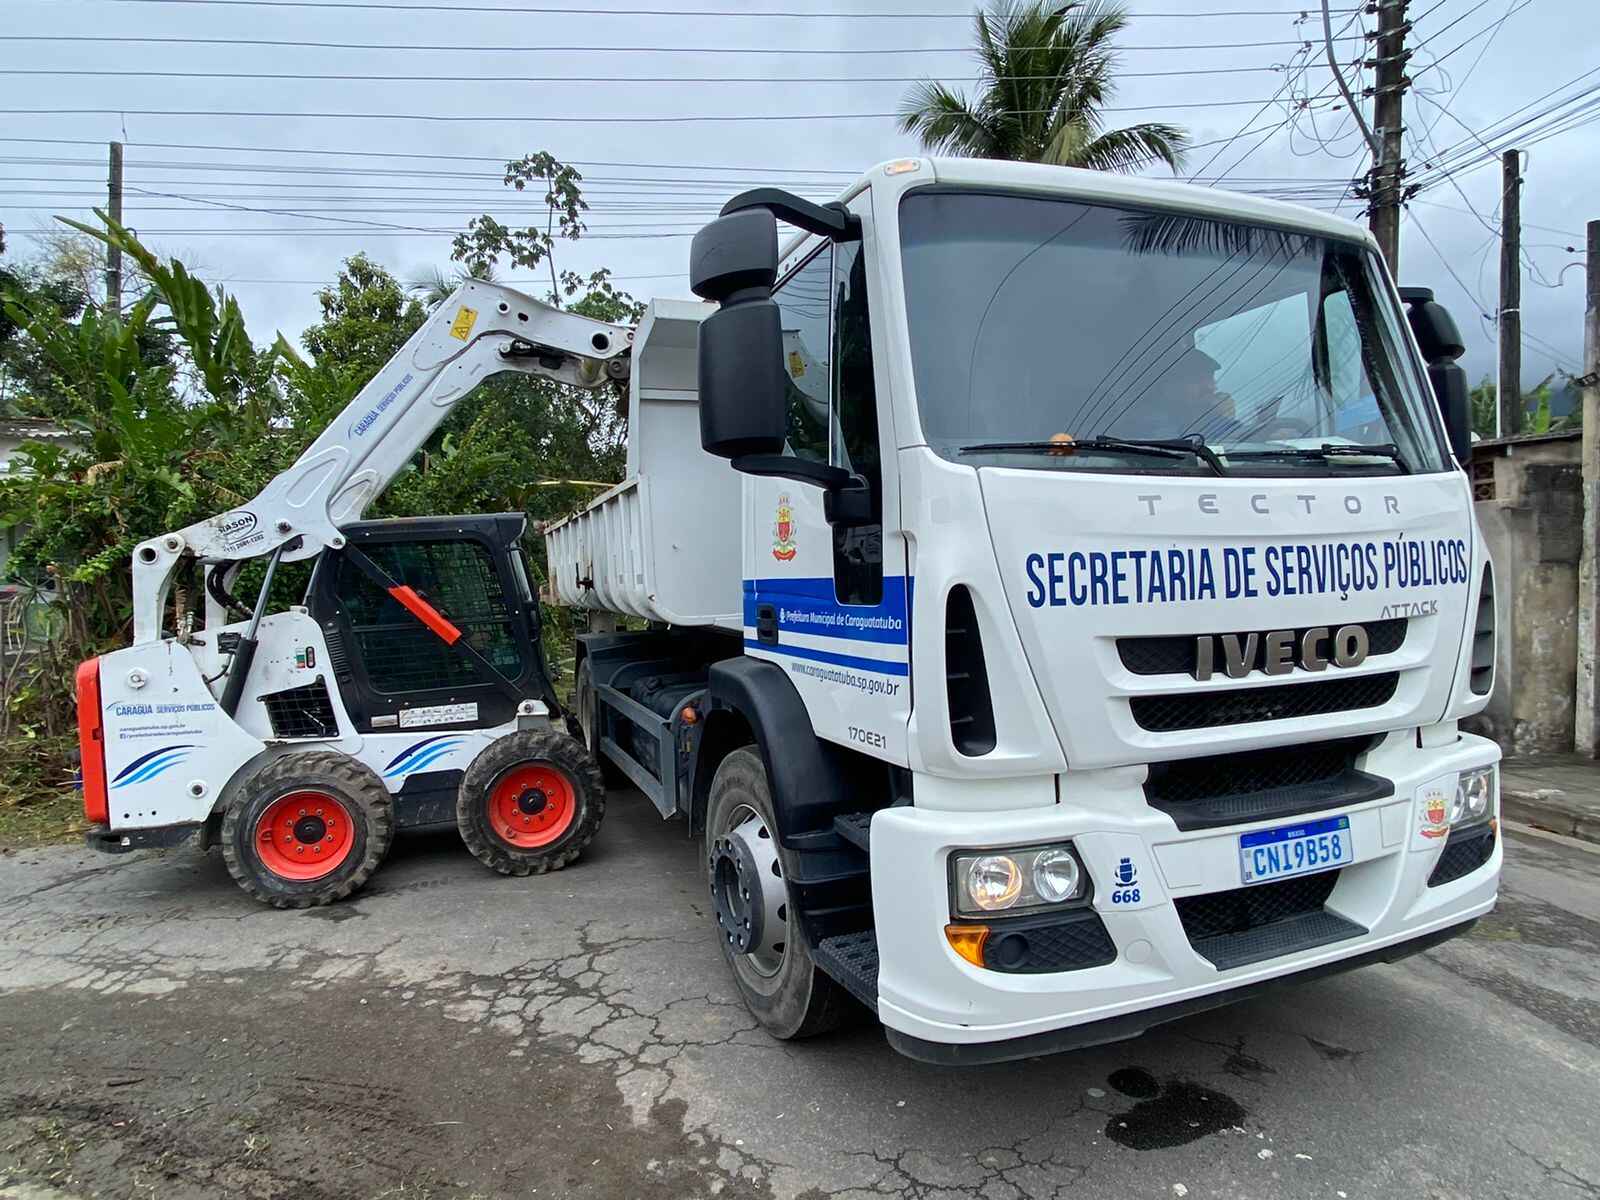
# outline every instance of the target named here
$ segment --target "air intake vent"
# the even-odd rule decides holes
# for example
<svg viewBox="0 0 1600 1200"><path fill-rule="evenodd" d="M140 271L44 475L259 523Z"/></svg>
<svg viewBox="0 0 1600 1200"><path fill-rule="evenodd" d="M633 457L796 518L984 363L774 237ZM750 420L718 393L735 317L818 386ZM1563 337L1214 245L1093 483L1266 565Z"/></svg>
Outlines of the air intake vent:
<svg viewBox="0 0 1600 1200"><path fill-rule="evenodd" d="M1493 689L1495 657L1495 627L1496 621L1494 585L1492 568L1486 564L1476 610L1471 651L1469 686L1472 693L1479 696L1488 696Z"/></svg>
<svg viewBox="0 0 1600 1200"><path fill-rule="evenodd" d="M996 732L991 696L980 635L970 590L964 585L956 585L948 597L945 633L945 654L951 734L956 749L965 756L975 757L990 753L996 746Z"/></svg>
<svg viewBox="0 0 1600 1200"><path fill-rule="evenodd" d="M314 683L261 696L275 737L284 738L333 738L338 736L338 728L330 697L322 677L318 676Z"/></svg>

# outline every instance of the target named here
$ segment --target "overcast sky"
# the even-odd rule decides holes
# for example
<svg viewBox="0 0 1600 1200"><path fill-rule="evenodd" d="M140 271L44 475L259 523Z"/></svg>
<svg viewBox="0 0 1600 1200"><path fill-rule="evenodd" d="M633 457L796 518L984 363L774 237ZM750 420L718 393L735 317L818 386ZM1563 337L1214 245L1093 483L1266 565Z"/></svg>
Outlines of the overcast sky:
<svg viewBox="0 0 1600 1200"><path fill-rule="evenodd" d="M970 88L971 5L942 0L504 0L406 5L408 0L267 0L0 0L0 215L15 257L56 212L80 216L103 199L105 140L127 141L127 218L154 247L188 260L238 293L258 344L280 329L293 337L318 314L314 293L348 255L363 250L404 278L449 262L450 233L486 209L510 224L530 210L498 182L503 160L545 149L585 174L591 236L560 251L561 268L609 267L635 295L682 294L689 234L741 187L774 182L822 200L868 165L919 149L888 116L913 78L935 77ZM1429 185L1412 203L1402 234L1401 282L1434 286L1463 326L1473 380L1494 370L1494 329L1479 316L1497 306L1499 170L1490 153L1570 125L1530 147L1524 196L1524 383L1531 385L1558 365L1580 370L1583 292L1581 261L1584 221L1600 216L1600 73L1595 57L1594 0L1412 0L1415 94L1407 96L1408 167ZM1186 126L1195 144L1183 172L1356 215L1360 201L1340 197L1347 179L1366 168L1358 134L1337 101L1321 51L1321 23L1280 0L1139 0L1131 5L1114 124L1159 118ZM1335 0L1334 26L1356 35L1374 20ZM77 75L74 71L209 73L209 77ZM1360 41L1339 42L1346 62L1360 57ZM263 79L261 73L350 78ZM203 45L136 38L216 39ZM1436 154L1455 171L1426 168ZM247 40L345 45L261 45Z"/></svg>

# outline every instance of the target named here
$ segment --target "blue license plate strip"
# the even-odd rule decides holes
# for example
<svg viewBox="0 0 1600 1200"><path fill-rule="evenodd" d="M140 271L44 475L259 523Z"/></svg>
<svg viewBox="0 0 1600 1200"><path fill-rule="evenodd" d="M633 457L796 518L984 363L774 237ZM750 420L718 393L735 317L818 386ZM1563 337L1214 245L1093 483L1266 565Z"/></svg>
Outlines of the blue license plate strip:
<svg viewBox="0 0 1600 1200"><path fill-rule="evenodd" d="M1340 816L1291 826L1287 826L1240 835L1238 839L1242 882L1246 886L1328 869L1354 862L1354 856L1349 817Z"/></svg>

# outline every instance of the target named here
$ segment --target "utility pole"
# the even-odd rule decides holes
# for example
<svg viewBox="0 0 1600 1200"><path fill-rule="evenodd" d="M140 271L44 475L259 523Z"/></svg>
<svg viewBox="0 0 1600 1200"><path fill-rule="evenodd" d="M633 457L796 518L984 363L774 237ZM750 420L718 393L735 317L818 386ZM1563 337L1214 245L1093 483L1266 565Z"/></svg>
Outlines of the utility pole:
<svg viewBox="0 0 1600 1200"><path fill-rule="evenodd" d="M1584 375L1576 382L1581 385L1582 423L1583 536L1579 576L1577 690L1575 710L1575 749L1590 758L1600 757L1600 219L1587 222Z"/></svg>
<svg viewBox="0 0 1600 1200"><path fill-rule="evenodd" d="M109 145L108 190L108 210L110 217L120 225L123 218L123 144L113 140ZM105 280L106 290L105 313L121 315L122 278L121 251L115 244L108 245Z"/></svg>
<svg viewBox="0 0 1600 1200"><path fill-rule="evenodd" d="M1523 403L1520 387L1521 367L1520 295L1520 158L1518 150L1506 150L1502 157L1503 181L1500 276L1498 406L1500 437L1512 436L1522 431Z"/></svg>
<svg viewBox="0 0 1600 1200"><path fill-rule="evenodd" d="M1370 205L1369 226L1395 278L1399 279L1399 230L1405 173L1402 143L1402 94L1410 82L1404 71L1409 54L1405 49L1405 36L1411 27L1406 19L1407 0L1377 0L1378 27L1376 45L1373 123L1377 152L1370 176Z"/></svg>

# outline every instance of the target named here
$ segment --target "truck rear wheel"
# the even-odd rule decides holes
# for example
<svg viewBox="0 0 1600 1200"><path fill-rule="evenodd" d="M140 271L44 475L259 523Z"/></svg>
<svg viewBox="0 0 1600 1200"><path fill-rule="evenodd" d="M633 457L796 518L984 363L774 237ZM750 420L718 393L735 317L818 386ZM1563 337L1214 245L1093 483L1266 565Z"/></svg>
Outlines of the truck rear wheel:
<svg viewBox="0 0 1600 1200"><path fill-rule="evenodd" d="M769 1034L782 1040L814 1036L837 1027L847 1010L848 998L839 986L816 967L787 890L777 843L773 801L761 757L756 749L749 747L731 752L718 767L711 783L703 840L703 854L718 939L747 1007Z"/></svg>
<svg viewBox="0 0 1600 1200"><path fill-rule="evenodd" d="M596 834L604 816L605 794L598 767L575 739L554 730L516 732L495 740L475 759L464 774L458 795L457 825L466 847L483 863L503 875L525 876L559 869L575 860Z"/></svg>
<svg viewBox="0 0 1600 1200"><path fill-rule="evenodd" d="M347 897L363 885L379 865L390 847L394 828L391 797L379 778L367 767L343 753L319 750L286 753L270 759L242 784L223 815L219 841L230 874L252 897L279 908L317 907Z"/></svg>

